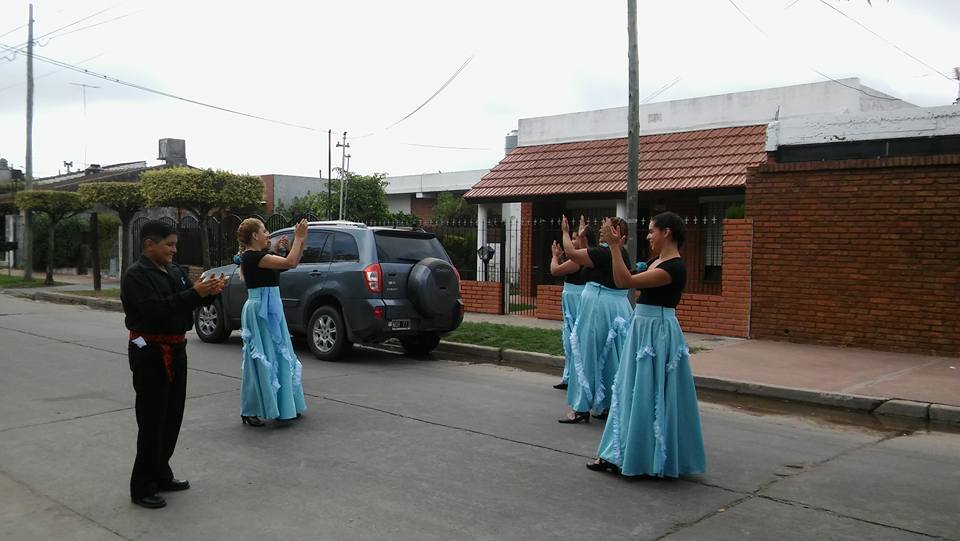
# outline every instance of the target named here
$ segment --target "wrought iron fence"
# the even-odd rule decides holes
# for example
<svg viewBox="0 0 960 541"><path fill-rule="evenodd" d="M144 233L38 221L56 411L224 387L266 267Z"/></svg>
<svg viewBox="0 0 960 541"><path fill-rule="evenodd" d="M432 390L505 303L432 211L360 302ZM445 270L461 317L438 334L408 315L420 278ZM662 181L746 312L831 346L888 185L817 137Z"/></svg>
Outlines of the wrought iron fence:
<svg viewBox="0 0 960 541"><path fill-rule="evenodd" d="M533 316L537 305L538 285L562 285L563 280L550 274L551 244L561 239L561 221L558 217L528 220L492 220L479 224L475 221L423 222L412 226L435 234L450 256L463 280L504 283L504 305L506 313ZM680 252L687 266L688 276L685 292L692 293L721 294L722 244L722 217L686 217L687 241ZM220 218L209 217L206 232L209 242L211 267L228 264L237 250L236 231L243 217L231 214ZM176 264L202 266L201 236L203 232L199 222L194 216L186 216L178 222L169 218L161 218L175 228L179 235ZM595 233L599 231L606 209L595 209L591 212L568 211L572 229L576 228L580 213L584 215L588 225ZM280 214L266 216L254 215L273 231L294 225L296 219ZM646 261L651 257L644 226L639 231L637 261ZM140 229L147 218L138 218L131 223L131 247L141 246ZM380 222L367 225L385 227L411 227L411 223ZM307 215L308 221L317 221L317 216Z"/></svg>

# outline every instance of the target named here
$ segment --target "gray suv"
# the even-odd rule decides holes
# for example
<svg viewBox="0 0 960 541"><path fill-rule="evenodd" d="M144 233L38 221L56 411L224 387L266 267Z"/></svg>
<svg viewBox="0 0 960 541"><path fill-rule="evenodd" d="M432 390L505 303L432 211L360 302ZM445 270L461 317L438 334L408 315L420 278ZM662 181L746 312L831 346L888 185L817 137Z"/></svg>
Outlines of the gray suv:
<svg viewBox="0 0 960 541"><path fill-rule="evenodd" d="M460 276L439 240L431 233L412 228L370 227L357 222L310 222L304 253L299 266L280 274L280 293L288 325L293 334L305 336L313 355L322 360L335 360L355 343L378 343L390 338L397 338L407 353L421 355L429 353L438 345L441 336L456 329L462 323L464 306L460 293ZM247 298L247 290L238 273L238 266L233 264L206 271L233 277L217 302L195 311L195 328L202 341L221 342L227 339L233 330L240 328L241 310ZM286 235L292 240L292 227L271 233L271 239Z"/></svg>

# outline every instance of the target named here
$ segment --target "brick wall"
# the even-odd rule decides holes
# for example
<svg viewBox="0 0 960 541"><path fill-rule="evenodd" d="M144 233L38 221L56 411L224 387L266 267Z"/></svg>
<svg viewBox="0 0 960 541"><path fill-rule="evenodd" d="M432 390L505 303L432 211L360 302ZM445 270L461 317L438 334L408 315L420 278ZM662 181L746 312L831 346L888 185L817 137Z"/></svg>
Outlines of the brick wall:
<svg viewBox="0 0 960 541"><path fill-rule="evenodd" d="M472 312L494 314L503 314L503 287L501 283L495 282L461 281L461 290L465 306L465 311Z"/></svg>
<svg viewBox="0 0 960 541"><path fill-rule="evenodd" d="M751 258L753 239L753 219L724 219L723 232L723 261L721 295L684 293L677 309L677 316L684 331L746 338L750 336Z"/></svg>
<svg viewBox="0 0 960 541"><path fill-rule="evenodd" d="M261 175L260 177L264 185L264 199L266 202L266 214L273 214L275 206L275 175Z"/></svg>
<svg viewBox="0 0 960 541"><path fill-rule="evenodd" d="M521 257L519 280L519 287L522 295L528 297L532 296L533 292L533 259L534 255L533 246L533 227L532 223L534 215L533 203L529 202L521 203L521 220L520 259Z"/></svg>
<svg viewBox="0 0 960 541"><path fill-rule="evenodd" d="M537 285L536 317L541 319L554 320L562 320L562 312L561 297L563 285Z"/></svg>
<svg viewBox="0 0 960 541"><path fill-rule="evenodd" d="M418 198L413 195L410 196L411 209L411 213L421 218L423 221L428 222L432 221L435 207L436 199L432 198Z"/></svg>
<svg viewBox="0 0 960 541"><path fill-rule="evenodd" d="M746 207L755 224L751 333L754 337L833 345L951 355L960 354L960 318L956 300L960 299L960 155L785 164L769 163L751 170L748 179Z"/></svg>

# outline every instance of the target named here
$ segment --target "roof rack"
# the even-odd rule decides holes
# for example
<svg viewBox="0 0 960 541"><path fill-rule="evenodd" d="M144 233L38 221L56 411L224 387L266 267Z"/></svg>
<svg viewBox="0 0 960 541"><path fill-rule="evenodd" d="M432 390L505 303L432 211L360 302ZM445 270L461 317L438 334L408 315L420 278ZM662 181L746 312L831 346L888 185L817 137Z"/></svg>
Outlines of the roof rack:
<svg viewBox="0 0 960 541"><path fill-rule="evenodd" d="M367 225L363 223L343 220L332 220L330 221L314 221L308 222L308 225L313 226L341 226L363 228L367 228Z"/></svg>

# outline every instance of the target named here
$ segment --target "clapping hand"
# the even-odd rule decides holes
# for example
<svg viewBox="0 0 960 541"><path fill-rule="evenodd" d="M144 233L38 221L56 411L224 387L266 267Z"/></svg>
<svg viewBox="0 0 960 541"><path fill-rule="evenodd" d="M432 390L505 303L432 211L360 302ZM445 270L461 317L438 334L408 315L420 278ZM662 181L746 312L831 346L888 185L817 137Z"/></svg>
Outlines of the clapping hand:
<svg viewBox="0 0 960 541"><path fill-rule="evenodd" d="M553 257L559 261L564 252L562 246L556 241L554 241L551 247Z"/></svg>
<svg viewBox="0 0 960 541"><path fill-rule="evenodd" d="M222 274L218 277L216 277L212 274L197 282L193 288L201 298L221 293L226 284L229 279Z"/></svg>
<svg viewBox="0 0 960 541"><path fill-rule="evenodd" d="M570 227L569 222L565 214L564 216L563 214L561 224L561 229L564 235L568 236L569 238L570 231Z"/></svg>
<svg viewBox="0 0 960 541"><path fill-rule="evenodd" d="M589 228L586 221L584 216L581 213L579 224L578 232L578 236L582 237L585 235Z"/></svg>
<svg viewBox="0 0 960 541"><path fill-rule="evenodd" d="M306 219L302 219L296 224L294 234L294 238L302 240L306 238L308 229L308 223Z"/></svg>
<svg viewBox="0 0 960 541"><path fill-rule="evenodd" d="M608 218L604 220L601 231L601 241L607 243L611 250L615 250L619 251L624 246L625 238L620 236L619 230L614 228L610 219Z"/></svg>
<svg viewBox="0 0 960 541"><path fill-rule="evenodd" d="M278 241L276 245L275 252L287 252L289 249L289 240L288 236L284 235Z"/></svg>

